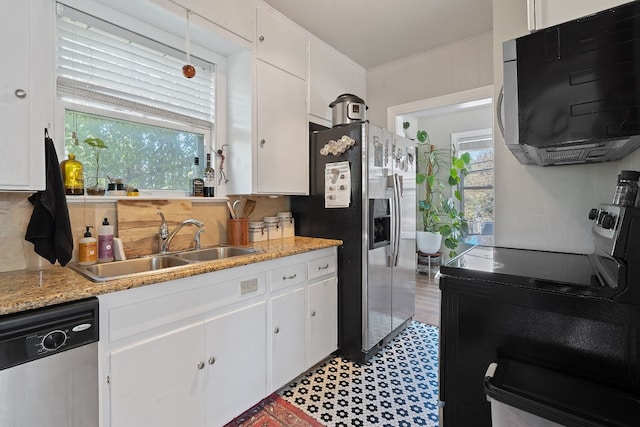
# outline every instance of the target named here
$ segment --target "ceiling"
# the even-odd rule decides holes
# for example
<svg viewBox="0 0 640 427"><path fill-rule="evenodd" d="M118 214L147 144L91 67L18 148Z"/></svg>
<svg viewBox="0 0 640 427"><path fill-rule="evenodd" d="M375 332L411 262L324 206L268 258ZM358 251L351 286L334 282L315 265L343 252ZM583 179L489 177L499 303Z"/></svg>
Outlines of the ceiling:
<svg viewBox="0 0 640 427"><path fill-rule="evenodd" d="M492 0L263 0L268 4L293 21L327 43L343 53L367 69L445 45L492 32Z"/></svg>

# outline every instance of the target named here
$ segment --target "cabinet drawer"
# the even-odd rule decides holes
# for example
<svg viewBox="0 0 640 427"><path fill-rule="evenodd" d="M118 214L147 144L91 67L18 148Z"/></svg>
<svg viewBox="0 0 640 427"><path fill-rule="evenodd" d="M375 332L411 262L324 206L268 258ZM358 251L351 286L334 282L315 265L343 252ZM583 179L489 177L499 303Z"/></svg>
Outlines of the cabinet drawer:
<svg viewBox="0 0 640 427"><path fill-rule="evenodd" d="M308 262L308 279L312 280L316 278L330 274L334 274L336 271L336 260L334 256L328 256L322 258L316 259Z"/></svg>
<svg viewBox="0 0 640 427"><path fill-rule="evenodd" d="M306 263L300 263L292 265L283 268L271 271L271 286L270 290L271 292L291 286L303 283L307 280L306 267Z"/></svg>

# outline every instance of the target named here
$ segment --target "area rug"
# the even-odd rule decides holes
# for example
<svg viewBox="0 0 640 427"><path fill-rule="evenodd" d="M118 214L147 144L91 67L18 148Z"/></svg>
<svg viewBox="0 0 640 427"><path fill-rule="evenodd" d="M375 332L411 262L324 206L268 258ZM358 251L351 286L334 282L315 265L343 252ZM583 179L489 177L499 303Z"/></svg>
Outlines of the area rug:
<svg viewBox="0 0 640 427"><path fill-rule="evenodd" d="M253 407L242 414L226 425L226 427L319 427L324 425L319 422L282 398L276 392L261 401Z"/></svg>

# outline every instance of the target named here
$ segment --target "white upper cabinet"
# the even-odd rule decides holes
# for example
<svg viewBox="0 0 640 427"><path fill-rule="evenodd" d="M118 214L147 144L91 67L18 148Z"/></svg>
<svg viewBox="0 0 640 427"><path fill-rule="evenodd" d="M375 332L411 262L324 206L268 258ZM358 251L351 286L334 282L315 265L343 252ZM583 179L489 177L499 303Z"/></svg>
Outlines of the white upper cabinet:
<svg viewBox="0 0 640 427"><path fill-rule="evenodd" d="M2 25L0 29L0 49L5 59L0 67L0 129L2 133L0 144L0 190L45 190L45 180L44 128L53 125L54 103L53 32L53 2L38 0L4 2ZM50 136L55 136L50 128Z"/></svg>
<svg viewBox="0 0 640 427"><path fill-rule="evenodd" d="M227 192L231 194L254 194L301 195L308 194L308 170L307 73L307 39L301 29L269 9L257 8L255 54L251 59L253 75L249 76L254 85L255 89L242 85L246 81L238 64L244 66L246 58L233 58L229 63L229 91L251 93L255 96L253 100L254 115L250 132L243 132L244 126L239 125L246 120L247 114L232 103L228 112L229 148L229 160Z"/></svg>
<svg viewBox="0 0 640 427"><path fill-rule="evenodd" d="M366 70L348 59L338 52L315 40L311 40L309 54L309 92L310 96L309 107L310 120L331 127L332 111L329 106L340 94L350 93L366 100Z"/></svg>
<svg viewBox="0 0 640 427"><path fill-rule="evenodd" d="M629 2L629 0L564 0L560 1L556 0L528 0L528 25L530 31L542 29L598 12L602 10Z"/></svg>
<svg viewBox="0 0 640 427"><path fill-rule="evenodd" d="M255 164L256 178L255 188L259 194L307 194L309 188L308 179L308 137L306 113L306 101L307 87L305 81L266 63L258 61L257 68L257 152Z"/></svg>
<svg viewBox="0 0 640 427"><path fill-rule="evenodd" d="M304 33L271 10L257 8L256 54L258 59L265 61L300 78L306 80L307 72L307 39Z"/></svg>
<svg viewBox="0 0 640 427"><path fill-rule="evenodd" d="M255 29L255 7L252 0L171 0L184 7L198 14L220 26L250 41L254 41Z"/></svg>

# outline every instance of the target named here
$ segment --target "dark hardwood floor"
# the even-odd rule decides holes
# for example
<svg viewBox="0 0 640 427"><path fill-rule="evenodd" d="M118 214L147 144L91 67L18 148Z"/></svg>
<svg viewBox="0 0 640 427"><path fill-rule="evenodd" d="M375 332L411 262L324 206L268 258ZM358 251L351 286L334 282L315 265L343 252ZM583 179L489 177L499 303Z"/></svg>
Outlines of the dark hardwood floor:
<svg viewBox="0 0 640 427"><path fill-rule="evenodd" d="M439 327L440 321L440 303L441 293L438 286L438 279L435 277L438 272L439 266L432 266L431 271L422 273L416 272L416 300L414 320Z"/></svg>

